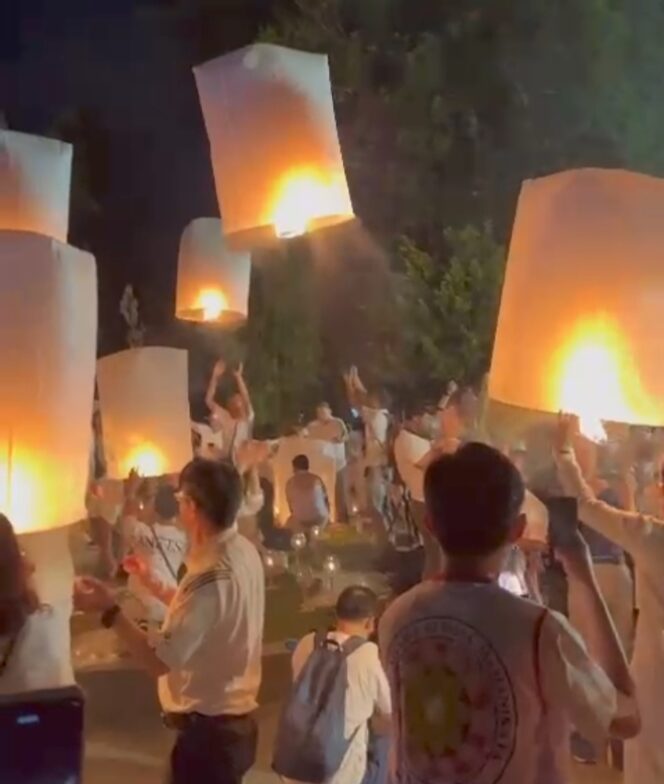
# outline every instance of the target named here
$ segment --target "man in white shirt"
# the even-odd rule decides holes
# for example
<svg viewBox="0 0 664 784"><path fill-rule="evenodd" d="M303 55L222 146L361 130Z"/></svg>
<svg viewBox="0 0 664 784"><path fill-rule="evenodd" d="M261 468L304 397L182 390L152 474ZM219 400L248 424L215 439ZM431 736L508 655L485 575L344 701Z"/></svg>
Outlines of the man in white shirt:
<svg viewBox="0 0 664 784"><path fill-rule="evenodd" d="M445 555L445 571L439 580L423 583L397 599L383 616L379 631L380 652L393 693L393 779L400 784L428 781L464 781L476 784L512 784L519 782L567 783L570 725L575 724L588 738L633 737L639 730L638 712L632 699L633 688L625 657L594 578L590 557L579 535L576 548L560 554L569 578L583 590L588 614L594 621L590 655L581 639L562 616L501 589L496 583L508 549L520 539L526 526L523 514L524 485L518 472L505 456L485 445L472 443L437 459L428 467L424 483L428 514Z"/></svg>
<svg viewBox="0 0 664 784"><path fill-rule="evenodd" d="M333 415L330 405L326 402L321 402L316 408L316 418L307 427L308 436L313 439L327 442L333 445L337 473L336 478L336 500L337 520L347 521L350 516L351 506L349 498L349 478L347 470L347 461L346 446L349 436L347 427L343 420Z"/></svg>
<svg viewBox="0 0 664 784"><path fill-rule="evenodd" d="M222 377L227 372L227 366L224 360L219 360L214 366L206 395L206 404L211 413L210 420L213 431L221 434L220 458L225 459L230 459L235 462L238 450L251 439L252 432L255 415L250 396L244 377L242 363L232 372L237 390L228 400L224 406L219 405L216 401L217 388Z"/></svg>
<svg viewBox="0 0 664 784"><path fill-rule="evenodd" d="M430 452L430 443L422 436L423 426L423 411L416 406L410 406L405 412L405 418L401 430L394 441L394 459L401 479L410 493L410 508L424 546L424 564L422 578L428 579L440 573L443 566L442 552L439 544L426 523L426 513L424 499L424 466L422 461Z"/></svg>
<svg viewBox="0 0 664 784"><path fill-rule="evenodd" d="M326 784L361 784L367 768L369 729L369 723L374 717L385 732L391 708L389 687L375 643L367 641L347 657L347 687L345 709L345 737L352 740L338 771ZM337 600L335 630L328 632L328 638L341 646L351 638L358 637L368 640L374 632L378 605L377 596L369 589L362 586L351 586L343 591ZM292 661L293 677L296 680L314 649L315 632L302 639L294 652Z"/></svg>
<svg viewBox="0 0 664 784"><path fill-rule="evenodd" d="M236 531L235 521L242 498L241 480L236 470L228 464L196 459L185 467L179 480L179 517L190 538L186 577L177 588L160 633L149 636L141 631L119 607L111 590L101 582L85 578L77 582L75 598L79 609L103 611L102 624L108 628L113 627L134 657L158 678L159 699L168 725L178 732L171 758L170 784L238 784L255 761L257 730L254 718L260 681L264 608L264 572L256 548Z"/></svg>

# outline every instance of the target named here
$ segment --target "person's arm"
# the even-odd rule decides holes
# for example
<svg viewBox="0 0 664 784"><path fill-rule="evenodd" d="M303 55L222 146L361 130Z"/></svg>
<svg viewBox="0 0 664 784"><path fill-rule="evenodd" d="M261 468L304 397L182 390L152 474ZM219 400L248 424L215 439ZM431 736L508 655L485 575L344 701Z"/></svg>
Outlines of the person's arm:
<svg viewBox="0 0 664 784"><path fill-rule="evenodd" d="M570 583L574 585L576 595L583 606L583 615L586 626L586 643L593 659L599 664L619 693L628 696L634 696L634 687L625 653L611 617L596 580L589 549L579 533L574 547L558 550L556 554L564 568Z"/></svg>
<svg viewBox="0 0 664 784"><path fill-rule="evenodd" d="M234 374L234 375L239 393L243 401L246 413L246 417L248 421L253 421L254 417L254 411L250 395L244 376L244 366L241 362Z"/></svg>
<svg viewBox="0 0 664 784"><path fill-rule="evenodd" d="M345 444L349 439L349 432L346 423L342 419L338 419L339 428L340 430L340 434L337 439L337 443Z"/></svg>
<svg viewBox="0 0 664 784"><path fill-rule="evenodd" d="M455 381L451 380L449 383L445 391L439 400L437 407L439 411L445 410L449 405L453 397L458 390L458 387Z"/></svg>
<svg viewBox="0 0 664 784"><path fill-rule="evenodd" d="M176 589L158 579L149 569L143 560L138 555L130 555L125 557L122 563L123 567L127 573L135 576L140 582L153 596L164 604L169 605L175 596Z"/></svg>
<svg viewBox="0 0 664 784"><path fill-rule="evenodd" d="M360 409L367 404L368 397L368 393L359 376L357 368L353 366L348 374L344 376L347 394L351 407Z"/></svg>
<svg viewBox="0 0 664 784"><path fill-rule="evenodd" d="M206 393L205 401L209 411L213 414L217 413L221 407L220 407L216 401L216 393L219 381L226 369L225 361L219 359L214 365Z"/></svg>
<svg viewBox="0 0 664 784"><path fill-rule="evenodd" d="M119 608L115 616L113 627L121 641L126 645L135 661L144 669L155 677L159 677L169 672L169 667L157 656L147 633L144 632ZM102 582L93 578L81 578L75 582L74 593L74 604L77 609L88 611L105 612L117 605L116 598L112 590Z"/></svg>

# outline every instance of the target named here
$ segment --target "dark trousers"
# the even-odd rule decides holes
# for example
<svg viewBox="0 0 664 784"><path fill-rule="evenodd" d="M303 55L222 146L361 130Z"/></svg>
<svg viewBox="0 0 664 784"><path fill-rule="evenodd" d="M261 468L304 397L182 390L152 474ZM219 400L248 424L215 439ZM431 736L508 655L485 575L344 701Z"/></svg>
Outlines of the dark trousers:
<svg viewBox="0 0 664 784"><path fill-rule="evenodd" d="M178 729L178 734L171 756L171 766L169 784L241 784L243 778L255 762L257 746L257 726L253 716L237 717L207 717L195 714L188 718Z"/></svg>

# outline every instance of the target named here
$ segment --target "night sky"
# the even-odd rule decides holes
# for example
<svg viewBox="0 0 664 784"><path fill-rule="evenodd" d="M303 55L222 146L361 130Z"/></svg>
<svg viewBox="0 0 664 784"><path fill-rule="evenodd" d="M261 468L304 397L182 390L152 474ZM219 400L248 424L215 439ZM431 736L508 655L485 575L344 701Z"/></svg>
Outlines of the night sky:
<svg viewBox="0 0 664 784"><path fill-rule="evenodd" d="M0 107L14 130L45 134L62 111L83 108L94 111L109 134L108 178L91 248L97 257L100 285L100 352L123 348L123 324L116 310L125 283L136 285L153 342L181 328L173 323L174 291L179 237L185 225L196 216L218 215L207 142L191 68L200 58L199 44L189 33L155 21L144 3L132 0L24 0L6 0L0 23ZM252 42L261 23L269 20L267 0L239 0L220 33L220 53Z"/></svg>

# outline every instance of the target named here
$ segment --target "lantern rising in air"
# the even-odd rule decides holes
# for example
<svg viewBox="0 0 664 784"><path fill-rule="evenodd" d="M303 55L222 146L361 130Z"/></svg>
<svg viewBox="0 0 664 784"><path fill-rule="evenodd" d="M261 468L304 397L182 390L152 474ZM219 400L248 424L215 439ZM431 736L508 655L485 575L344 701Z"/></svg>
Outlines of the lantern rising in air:
<svg viewBox="0 0 664 784"><path fill-rule="evenodd" d="M220 219L202 218L193 221L183 233L180 245L176 302L176 317L186 320L216 323L233 327L243 322L247 317L251 270L251 258L248 252L231 250L224 239Z"/></svg>
<svg viewBox="0 0 664 784"><path fill-rule="evenodd" d="M520 196L507 265L489 382L489 394L492 400L527 409L555 413L562 410L579 415L585 434L600 438L604 421L653 426L664 425L664 366L661 360L660 322L664 307L664 280L661 263L664 240L664 180L624 171L586 169L566 172L524 183Z"/></svg>
<svg viewBox="0 0 664 784"><path fill-rule="evenodd" d="M51 237L63 242L67 242L69 215L69 203L73 147L58 140L34 136L0 128L0 229L29 231Z"/></svg>
<svg viewBox="0 0 664 784"><path fill-rule="evenodd" d="M257 44L218 58L194 69L210 145L218 199L226 240L235 248L248 249L348 221L354 218L336 127L327 56L266 44Z"/></svg>
<svg viewBox="0 0 664 784"><path fill-rule="evenodd" d="M188 364L186 351L161 347L146 347L126 350L100 359L97 364L97 378L107 476L112 479L125 479L132 470L145 477L152 477L179 472L192 457L188 391Z"/></svg>

